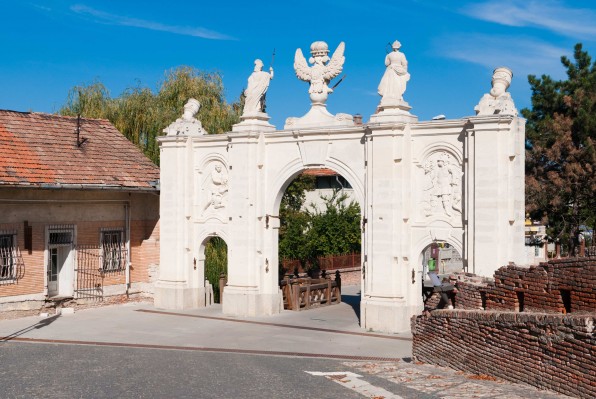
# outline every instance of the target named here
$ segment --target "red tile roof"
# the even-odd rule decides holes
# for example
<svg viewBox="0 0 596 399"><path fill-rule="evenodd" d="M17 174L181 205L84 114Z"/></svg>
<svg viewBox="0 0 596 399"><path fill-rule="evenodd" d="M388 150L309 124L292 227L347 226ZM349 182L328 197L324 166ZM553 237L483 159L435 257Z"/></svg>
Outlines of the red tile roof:
<svg viewBox="0 0 596 399"><path fill-rule="evenodd" d="M307 169L301 174L312 176L318 176L316 177L325 176L335 176L340 175L334 171L330 169L324 168L313 168L311 169Z"/></svg>
<svg viewBox="0 0 596 399"><path fill-rule="evenodd" d="M130 142L107 120L81 118L80 137L88 140L79 147L76 134L77 118L48 114L0 110L0 186L58 187L110 189L155 190L151 183L159 179L159 170L135 145Z"/></svg>

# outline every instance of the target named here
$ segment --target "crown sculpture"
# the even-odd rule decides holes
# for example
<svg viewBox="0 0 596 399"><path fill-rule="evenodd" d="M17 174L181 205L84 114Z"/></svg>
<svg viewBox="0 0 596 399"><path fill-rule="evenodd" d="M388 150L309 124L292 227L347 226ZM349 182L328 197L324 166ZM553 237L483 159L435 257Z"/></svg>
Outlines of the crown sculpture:
<svg viewBox="0 0 596 399"><path fill-rule="evenodd" d="M299 79L310 83L309 92L311 103L311 108L307 114L300 118L289 118L286 120L285 129L291 129L299 127L326 126L353 126L354 124L352 115L342 114L333 115L328 112L326 108L326 102L329 94L334 90L328 86L331 80L338 76L342 71L345 59L344 55L345 43L341 42L330 59L328 55L329 51L327 43L320 41L316 41L311 44L311 56L308 61L313 66L309 66L300 48L296 49L294 65L296 74Z"/></svg>

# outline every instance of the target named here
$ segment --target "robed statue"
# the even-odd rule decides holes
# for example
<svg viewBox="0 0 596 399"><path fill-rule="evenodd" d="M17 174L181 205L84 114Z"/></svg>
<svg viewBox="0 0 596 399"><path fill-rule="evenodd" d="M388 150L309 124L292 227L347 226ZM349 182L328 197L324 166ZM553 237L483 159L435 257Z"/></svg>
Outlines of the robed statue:
<svg viewBox="0 0 596 399"><path fill-rule="evenodd" d="M408 64L405 55L399 51L401 45L399 41L395 41L392 45L392 51L386 56L385 61L386 69L384 74L378 87L378 92L382 97L380 106L391 105L396 105L403 102L403 95L406 89L406 85L410 78L407 68Z"/></svg>
<svg viewBox="0 0 596 399"><path fill-rule="evenodd" d="M270 82L274 75L273 68L269 67L269 72L262 71L263 67L263 63L259 58L254 62L255 64L254 71L248 79L248 84L246 90L244 91L245 101L243 112L243 117L257 114L265 112L265 96L269 86Z"/></svg>

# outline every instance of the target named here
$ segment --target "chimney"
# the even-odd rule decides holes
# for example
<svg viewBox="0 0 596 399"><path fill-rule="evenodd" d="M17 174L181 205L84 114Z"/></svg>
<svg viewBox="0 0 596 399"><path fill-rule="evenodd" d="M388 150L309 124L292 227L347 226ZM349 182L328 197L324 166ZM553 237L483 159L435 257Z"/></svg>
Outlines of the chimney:
<svg viewBox="0 0 596 399"><path fill-rule="evenodd" d="M361 114L355 114L353 117L354 124L357 126L361 126L363 125L362 116Z"/></svg>

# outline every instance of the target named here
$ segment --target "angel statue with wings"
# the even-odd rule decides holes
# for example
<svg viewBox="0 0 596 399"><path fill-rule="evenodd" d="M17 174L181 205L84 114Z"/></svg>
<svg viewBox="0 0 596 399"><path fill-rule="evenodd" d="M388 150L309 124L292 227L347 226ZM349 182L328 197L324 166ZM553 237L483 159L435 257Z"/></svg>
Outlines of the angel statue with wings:
<svg viewBox="0 0 596 399"><path fill-rule="evenodd" d="M334 91L327 86L331 80L339 75L342 71L345 59L344 54L345 44L341 41L330 60L328 55L329 51L327 43L321 41L317 41L312 43L310 48L312 57L309 59L309 63L314 64L310 68L300 48L296 49L294 67L298 78L304 81L310 82L309 94L313 104L325 104L329 93Z"/></svg>

